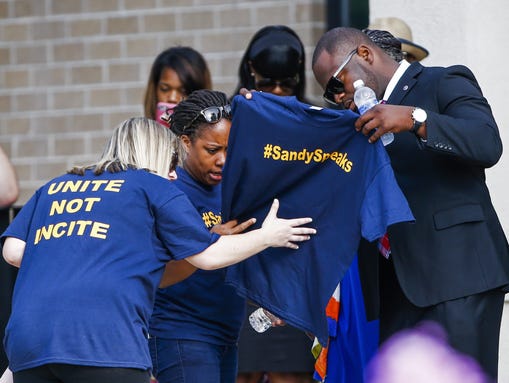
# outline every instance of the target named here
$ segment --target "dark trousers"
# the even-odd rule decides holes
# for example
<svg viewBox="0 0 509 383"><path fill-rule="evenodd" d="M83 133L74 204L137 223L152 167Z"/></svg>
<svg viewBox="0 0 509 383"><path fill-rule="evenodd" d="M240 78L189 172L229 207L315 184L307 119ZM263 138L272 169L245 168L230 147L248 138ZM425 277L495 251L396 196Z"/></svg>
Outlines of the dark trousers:
<svg viewBox="0 0 509 383"><path fill-rule="evenodd" d="M13 377L14 383L110 383L150 383L150 373L146 370L127 368L116 368L74 365L64 364L47 364L41 366L13 373Z"/></svg>
<svg viewBox="0 0 509 383"><path fill-rule="evenodd" d="M498 372L499 339L501 322L505 293L499 290L493 290L444 302L428 307L417 307L408 300L402 291L397 280L394 269L393 262L382 259L380 265L380 342L384 341L399 330L414 327L417 323L427 320L433 321L441 325L447 334L449 343L455 349L476 359L485 372L496 380Z"/></svg>

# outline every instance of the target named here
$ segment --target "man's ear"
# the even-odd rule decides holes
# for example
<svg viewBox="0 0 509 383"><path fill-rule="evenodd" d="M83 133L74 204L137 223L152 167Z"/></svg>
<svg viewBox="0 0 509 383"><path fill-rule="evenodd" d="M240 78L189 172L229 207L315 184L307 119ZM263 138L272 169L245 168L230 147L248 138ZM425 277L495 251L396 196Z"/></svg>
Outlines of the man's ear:
<svg viewBox="0 0 509 383"><path fill-rule="evenodd" d="M361 59L365 61L369 64L373 63L374 54L373 50L369 47L367 45L361 44L358 46L357 53Z"/></svg>

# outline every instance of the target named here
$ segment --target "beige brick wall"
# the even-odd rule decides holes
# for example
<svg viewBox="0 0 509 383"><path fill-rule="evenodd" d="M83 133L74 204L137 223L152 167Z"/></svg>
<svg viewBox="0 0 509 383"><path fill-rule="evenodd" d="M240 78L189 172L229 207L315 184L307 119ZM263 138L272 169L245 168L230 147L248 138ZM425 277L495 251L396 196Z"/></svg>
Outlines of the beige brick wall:
<svg viewBox="0 0 509 383"><path fill-rule="evenodd" d="M96 159L113 127L127 117L142 114L141 102L150 67L155 56L165 48L175 45L189 45L203 53L209 64L213 78L214 88L231 94L236 84L238 63L250 38L260 27L270 24L285 24L295 29L306 45L308 73L308 97L319 102L320 92L311 73L309 64L313 46L324 31L325 0L275 0L269 1L199 0L0 0L0 144L9 155L16 168L20 180L21 192L17 205L22 205L40 185L74 165L91 162Z"/></svg>

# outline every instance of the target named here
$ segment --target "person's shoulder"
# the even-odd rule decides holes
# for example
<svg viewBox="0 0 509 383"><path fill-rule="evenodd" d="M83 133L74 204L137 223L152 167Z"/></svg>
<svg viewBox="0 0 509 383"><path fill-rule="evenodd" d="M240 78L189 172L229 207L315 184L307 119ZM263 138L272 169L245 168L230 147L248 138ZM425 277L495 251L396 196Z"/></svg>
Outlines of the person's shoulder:
<svg viewBox="0 0 509 383"><path fill-rule="evenodd" d="M476 84L477 82L473 73L467 66L459 64L450 66L423 66L421 63L413 62L405 74L405 78L413 78L420 83L429 86L433 84L446 90L450 85L448 85L452 80L455 84L458 81L466 81L470 83Z"/></svg>
<svg viewBox="0 0 509 383"><path fill-rule="evenodd" d="M140 170L128 170L125 174L126 183L130 185L129 190L134 191L135 189L137 193L141 193L149 200L156 205L162 205L175 198L181 196L185 196L185 194L175 183L175 182L148 171L139 169Z"/></svg>
<svg viewBox="0 0 509 383"><path fill-rule="evenodd" d="M163 187L161 188L171 187L172 183L169 179L143 169L131 169L124 172L126 178L130 178L139 181L139 183L147 188L156 187Z"/></svg>
<svg viewBox="0 0 509 383"><path fill-rule="evenodd" d="M50 188L56 184L63 182L69 181L71 179L77 176L68 173L64 173L64 174L59 175L48 181L37 189L37 192L41 192L39 191Z"/></svg>
<svg viewBox="0 0 509 383"><path fill-rule="evenodd" d="M452 75L461 76L473 79L475 79L475 76L471 69L464 65L459 64L457 65L450 66L446 68L445 69L445 70L448 75Z"/></svg>
<svg viewBox="0 0 509 383"><path fill-rule="evenodd" d="M144 169L128 169L123 171L113 172L109 172L107 171L98 175L87 172L83 177L94 182L112 182L116 184L121 184L123 190L154 190L158 190L170 187L171 183L169 179L163 177Z"/></svg>
<svg viewBox="0 0 509 383"><path fill-rule="evenodd" d="M468 87L472 86L480 91L481 91L480 86L474 74L471 69L464 65L459 64L441 68L441 71L437 74L442 88L445 89L453 88L458 89L458 85L461 89L464 85Z"/></svg>
<svg viewBox="0 0 509 383"><path fill-rule="evenodd" d="M457 65L446 66L448 67L438 66L422 66L424 73L431 74L439 76L448 76L453 75L453 76L457 75L459 76L474 77L472 70L466 66L461 64L455 64Z"/></svg>

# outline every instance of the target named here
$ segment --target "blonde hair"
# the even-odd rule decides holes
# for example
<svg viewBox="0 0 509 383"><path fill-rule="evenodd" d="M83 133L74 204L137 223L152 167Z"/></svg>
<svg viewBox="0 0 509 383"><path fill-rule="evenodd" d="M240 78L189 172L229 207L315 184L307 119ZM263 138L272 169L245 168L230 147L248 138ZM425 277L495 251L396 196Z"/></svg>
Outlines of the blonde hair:
<svg viewBox="0 0 509 383"><path fill-rule="evenodd" d="M143 117L136 117L123 121L114 131L112 136L108 142L98 162L89 166L72 168L68 173L83 175L86 169L92 169L96 175L101 174L106 171L115 173L129 169L144 169L157 174L163 177L168 177L171 162L174 157L174 153L181 154L183 149L180 146L179 139L167 128L153 120Z"/></svg>

